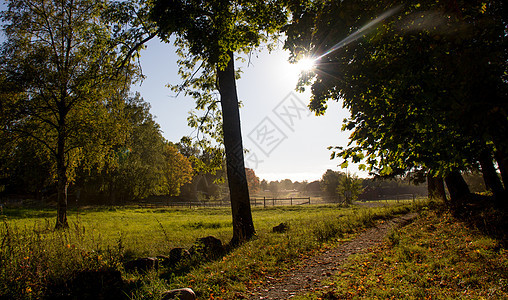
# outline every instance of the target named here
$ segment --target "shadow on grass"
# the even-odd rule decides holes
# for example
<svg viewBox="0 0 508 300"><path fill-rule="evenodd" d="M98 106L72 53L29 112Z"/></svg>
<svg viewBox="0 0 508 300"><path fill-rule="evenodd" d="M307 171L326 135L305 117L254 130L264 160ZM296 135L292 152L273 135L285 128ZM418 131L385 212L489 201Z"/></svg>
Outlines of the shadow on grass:
<svg viewBox="0 0 508 300"><path fill-rule="evenodd" d="M455 217L456 217L464 222L471 228L477 229L484 234L500 241L505 247L508 246L508 210L505 208L501 208L497 207L493 196L488 196L473 194L464 206L454 212Z"/></svg>
<svg viewBox="0 0 508 300"><path fill-rule="evenodd" d="M3 208L3 215L10 219L16 219L37 218L56 218L56 209L42 208L44 209L38 208Z"/></svg>

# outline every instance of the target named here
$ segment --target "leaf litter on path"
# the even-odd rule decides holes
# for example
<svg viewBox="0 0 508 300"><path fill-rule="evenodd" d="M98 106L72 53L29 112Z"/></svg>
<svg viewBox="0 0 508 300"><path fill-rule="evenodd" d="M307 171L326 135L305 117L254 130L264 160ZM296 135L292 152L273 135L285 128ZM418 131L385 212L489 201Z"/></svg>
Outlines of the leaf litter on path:
<svg viewBox="0 0 508 300"><path fill-rule="evenodd" d="M384 238L392 228L404 226L411 222L418 215L415 213L410 213L389 220L378 222L377 225L364 231L352 240L344 242L336 247L328 249L317 255L308 258L304 260L299 268L295 268L284 274L279 278L267 277L264 285L256 287L251 293L250 300L271 299L289 299L298 294L302 294L307 292L311 292L323 286L322 282L330 277L337 272L339 268L347 259L351 255L357 254L365 252L373 246L383 241Z"/></svg>

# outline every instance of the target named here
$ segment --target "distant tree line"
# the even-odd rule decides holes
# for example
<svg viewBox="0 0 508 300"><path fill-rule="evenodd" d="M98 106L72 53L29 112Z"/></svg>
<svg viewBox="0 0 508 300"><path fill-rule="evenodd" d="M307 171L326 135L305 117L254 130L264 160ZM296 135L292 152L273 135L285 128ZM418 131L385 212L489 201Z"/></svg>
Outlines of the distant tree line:
<svg viewBox="0 0 508 300"><path fill-rule="evenodd" d="M356 200L375 200L389 198L395 199L398 195L407 194L415 195L417 197L423 197L427 196L427 184L423 183L417 184L408 178L393 178L389 179L377 178L360 178L353 174L347 172L335 171L328 169L322 176L320 180L310 182L306 181L293 181L289 179L269 181L263 179L259 183L259 188L251 190L251 194L272 197L283 197L299 195L304 196L323 197L324 201L335 202L342 202L351 203ZM478 175L475 176L471 174L467 178L469 182L473 182L479 192L484 191L484 186L478 183Z"/></svg>

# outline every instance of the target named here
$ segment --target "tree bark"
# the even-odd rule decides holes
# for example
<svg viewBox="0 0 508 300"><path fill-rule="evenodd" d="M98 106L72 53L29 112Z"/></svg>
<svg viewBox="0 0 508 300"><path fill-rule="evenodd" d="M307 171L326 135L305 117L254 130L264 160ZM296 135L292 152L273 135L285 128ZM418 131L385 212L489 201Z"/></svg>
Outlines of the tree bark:
<svg viewBox="0 0 508 300"><path fill-rule="evenodd" d="M428 197L431 199L440 199L446 202L447 200L444 183L443 178L439 176L435 177L429 174L427 174L428 192Z"/></svg>
<svg viewBox="0 0 508 300"><path fill-rule="evenodd" d="M231 241L231 245L237 245L252 238L255 233L250 204L250 200L244 162L244 157L240 121L239 106L235 78L234 61L233 52L228 52L230 59L224 71L218 68L218 87L221 99L221 103L223 119L223 128L224 144L226 153L227 173L231 201L233 224L233 237Z"/></svg>
<svg viewBox="0 0 508 300"><path fill-rule="evenodd" d="M504 154L499 150L498 149L495 153L495 158L498 165L498 167L500 171L502 180L503 180L504 188L506 190L508 190L508 160Z"/></svg>
<svg viewBox="0 0 508 300"><path fill-rule="evenodd" d="M67 202L68 204L67 196L68 178L67 178L65 161L63 152L59 152L57 155L57 190L58 194L57 203L57 218L55 228L58 229L64 228L68 228L67 215Z"/></svg>
<svg viewBox="0 0 508 300"><path fill-rule="evenodd" d="M488 150L485 150L480 153L479 163L480 162L483 177L486 187L493 192L495 198L498 199L503 193L504 189L501 181L495 168L491 154Z"/></svg>
<svg viewBox="0 0 508 300"><path fill-rule="evenodd" d="M67 166L65 160L66 127L66 123L65 121L68 111L64 101L61 101L58 106L59 110L58 135L56 156L57 168L57 192L58 196L57 203L57 217L55 229L68 228L67 215L67 206L68 202L67 195L68 180L67 175Z"/></svg>
<svg viewBox="0 0 508 300"><path fill-rule="evenodd" d="M450 204L455 208L459 207L462 204L468 199L470 195L470 191L468 186L464 179L459 171L453 171L445 177L445 181L450 195Z"/></svg>

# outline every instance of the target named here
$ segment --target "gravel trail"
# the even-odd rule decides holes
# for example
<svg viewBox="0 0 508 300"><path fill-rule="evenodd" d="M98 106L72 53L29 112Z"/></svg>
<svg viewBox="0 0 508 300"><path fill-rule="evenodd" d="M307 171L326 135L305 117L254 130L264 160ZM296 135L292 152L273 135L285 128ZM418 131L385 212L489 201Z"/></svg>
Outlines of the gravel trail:
<svg viewBox="0 0 508 300"><path fill-rule="evenodd" d="M352 240L341 244L324 252L305 260L300 268L293 270L279 278L267 277L265 280L266 284L257 288L251 292L250 300L271 299L289 299L298 294L306 293L322 287L321 282L336 273L341 265L345 262L350 255L365 252L373 246L381 242L390 230L395 227L400 227L406 225L416 218L417 213L410 213L393 219L378 222L376 226L368 229L361 233Z"/></svg>

